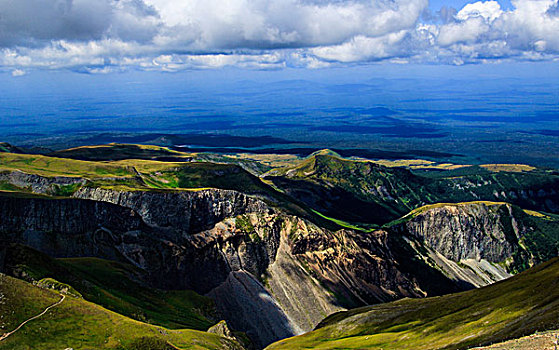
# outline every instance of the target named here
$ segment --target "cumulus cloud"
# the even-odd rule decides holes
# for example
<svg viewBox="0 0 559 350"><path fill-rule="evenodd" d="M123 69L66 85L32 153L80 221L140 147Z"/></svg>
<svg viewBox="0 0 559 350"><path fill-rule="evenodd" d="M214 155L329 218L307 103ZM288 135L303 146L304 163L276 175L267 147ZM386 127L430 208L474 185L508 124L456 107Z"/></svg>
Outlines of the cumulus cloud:
<svg viewBox="0 0 559 350"><path fill-rule="evenodd" d="M498 18L502 15L502 11L500 5L497 1L488 1L484 2L480 1L475 3L467 4L456 14L456 18L463 21L471 18L480 17L486 20L491 22Z"/></svg>
<svg viewBox="0 0 559 350"><path fill-rule="evenodd" d="M193 68L217 68L230 65L261 69L277 69L288 66L320 67L376 61L405 62L428 62L450 64L476 63L499 59L556 59L559 53L559 0L512 0L513 9L503 10L497 1L472 2L459 9L444 7L432 13L427 10L427 0L228 0L10 0L0 2L0 65L13 71L36 68L53 69L72 69L92 73L104 73L124 69L135 69L172 71Z"/></svg>

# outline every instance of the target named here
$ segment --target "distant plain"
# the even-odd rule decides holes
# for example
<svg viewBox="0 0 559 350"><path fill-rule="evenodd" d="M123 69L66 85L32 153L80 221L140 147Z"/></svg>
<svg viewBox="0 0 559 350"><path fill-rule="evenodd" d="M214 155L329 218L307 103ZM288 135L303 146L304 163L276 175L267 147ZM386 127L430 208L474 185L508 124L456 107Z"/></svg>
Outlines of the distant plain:
<svg viewBox="0 0 559 350"><path fill-rule="evenodd" d="M218 152L237 152L245 150L258 152L309 153L314 149L326 148L360 150L347 154L375 158L435 158L458 163L523 163L540 166L559 167L559 84L552 73L546 79L545 66L536 66L537 72L522 73L522 68L482 67L472 76L468 67L447 67L431 73L429 66L403 69L385 73L379 68L358 68L344 70L342 75L333 71L318 71L246 72L234 69L216 72L195 71L177 74L143 73L140 80L133 72L114 76L96 76L72 73L58 73L56 80L41 81L40 72L14 80L0 87L0 139L18 145L56 148L110 142L136 142L145 134L175 134L192 135L182 140L189 149L202 150L209 147Z"/></svg>

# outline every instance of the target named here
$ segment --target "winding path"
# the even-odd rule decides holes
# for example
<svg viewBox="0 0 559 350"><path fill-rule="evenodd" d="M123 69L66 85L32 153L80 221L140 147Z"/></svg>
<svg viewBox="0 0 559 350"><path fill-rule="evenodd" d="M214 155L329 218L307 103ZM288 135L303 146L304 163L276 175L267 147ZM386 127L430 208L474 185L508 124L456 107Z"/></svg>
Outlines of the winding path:
<svg viewBox="0 0 559 350"><path fill-rule="evenodd" d="M0 336L0 341L2 341L9 337L11 335L16 332L27 323L42 316L47 313L50 309L55 307L61 304L65 299L65 295L61 295L61 299L57 302L56 303L49 306L41 313L33 317L28 319L20 324L17 328L10 332L4 334Z"/></svg>

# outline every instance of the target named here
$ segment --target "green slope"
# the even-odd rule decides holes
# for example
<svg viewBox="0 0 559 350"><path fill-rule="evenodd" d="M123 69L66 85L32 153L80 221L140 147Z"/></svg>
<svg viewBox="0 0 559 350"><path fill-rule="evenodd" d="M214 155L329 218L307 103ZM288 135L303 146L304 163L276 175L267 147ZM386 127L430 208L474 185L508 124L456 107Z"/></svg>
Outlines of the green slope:
<svg viewBox="0 0 559 350"><path fill-rule="evenodd" d="M158 344L153 350L174 348L185 349L236 349L236 345L230 341L214 334L192 330L171 330L138 322L105 309L97 305L78 298L66 297L64 301L41 317L28 323L19 330L0 343L0 349L63 349L67 348L80 349L141 349L146 343ZM42 312L46 307L60 300L60 295L55 291L43 289L23 281L0 274L0 291L2 298L0 309L3 330L10 331L16 328L23 321Z"/></svg>
<svg viewBox="0 0 559 350"><path fill-rule="evenodd" d="M492 167L471 166L454 170L412 171L403 167L387 167L372 162L345 159L328 152L319 152L307 158L296 166L273 170L266 174L265 179L272 182L275 186L327 216L359 225L382 225L403 215L414 209L426 204L442 202L461 202L479 200L504 201L530 209L544 211L555 211L559 202L559 175L552 170L538 169L523 171L500 171L515 168L502 166L491 172Z"/></svg>
<svg viewBox="0 0 559 350"><path fill-rule="evenodd" d="M22 276L29 281L37 281L47 278L53 278L58 281L72 286L87 300L119 313L137 320L174 329L185 328L205 330L214 324L208 317L214 318L215 313L213 302L209 299L189 290L165 291L152 288L140 282L143 277L140 270L131 265L94 258L53 259L44 254L25 246L12 244L7 247L4 259L5 270L9 275Z"/></svg>
<svg viewBox="0 0 559 350"><path fill-rule="evenodd" d="M324 320L315 331L272 344L266 349L418 349L465 349L469 347L496 342L529 334L537 330L554 329L559 328L559 258L555 258L507 280L482 288L465 292L438 297L422 299L409 299L337 313Z"/></svg>
<svg viewBox="0 0 559 350"><path fill-rule="evenodd" d="M327 152L320 152L309 157L296 167L270 171L264 178L270 181L290 195L329 217L360 224L378 224L385 223L387 219L396 218L409 211L422 201L422 197L428 197L429 193L422 193L421 189L422 185L422 178L413 176L408 170L399 168L388 168L369 162L345 160ZM389 191L394 199L383 198L379 193Z"/></svg>

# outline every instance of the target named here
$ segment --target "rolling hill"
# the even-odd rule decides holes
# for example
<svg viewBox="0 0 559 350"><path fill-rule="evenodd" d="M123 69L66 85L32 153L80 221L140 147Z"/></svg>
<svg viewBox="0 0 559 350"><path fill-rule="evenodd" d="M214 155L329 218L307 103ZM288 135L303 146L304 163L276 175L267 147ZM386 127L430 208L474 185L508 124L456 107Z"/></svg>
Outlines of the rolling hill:
<svg viewBox="0 0 559 350"><path fill-rule="evenodd" d="M242 349L239 345L229 339L210 333L192 330L172 330L136 321L105 309L95 304L79 298L68 296L59 304L42 316L29 322L16 332L0 342L0 349L63 349L67 348L80 349L101 349L128 350L149 348L155 350L184 349ZM2 316L1 329L10 331L29 318L39 314L48 306L53 305L61 299L60 293L52 290L41 288L29 283L4 275L0 273L0 291L1 295L0 312Z"/></svg>

